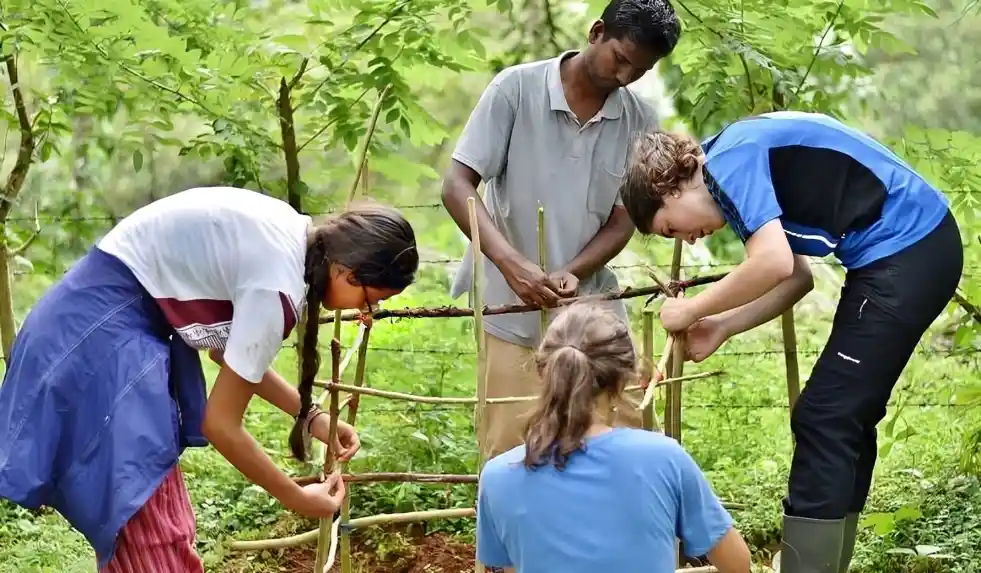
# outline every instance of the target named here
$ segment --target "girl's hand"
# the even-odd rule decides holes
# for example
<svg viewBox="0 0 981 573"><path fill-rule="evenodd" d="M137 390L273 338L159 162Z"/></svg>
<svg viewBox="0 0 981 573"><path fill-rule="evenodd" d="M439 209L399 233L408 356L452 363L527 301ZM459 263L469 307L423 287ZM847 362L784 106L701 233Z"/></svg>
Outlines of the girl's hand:
<svg viewBox="0 0 981 573"><path fill-rule="evenodd" d="M208 353L209 358L213 361L216 365L221 366L223 365L223 353L221 350L214 348L209 348Z"/></svg>
<svg viewBox="0 0 981 573"><path fill-rule="evenodd" d="M373 319L373 312L369 309L363 309L357 312L357 321L367 327L371 327Z"/></svg>
<svg viewBox="0 0 981 573"><path fill-rule="evenodd" d="M330 518L339 510L346 495L345 484L338 470L326 477L325 482L312 484L303 487L299 505L294 510L309 517L318 518Z"/></svg>
<svg viewBox="0 0 981 573"><path fill-rule="evenodd" d="M360 442L356 430L350 425L338 419L337 428L337 437L332 449L336 453L338 462L347 462L355 455L360 448ZM330 419L329 415L321 415L316 417L311 426L311 435L326 445L329 442L330 430Z"/></svg>

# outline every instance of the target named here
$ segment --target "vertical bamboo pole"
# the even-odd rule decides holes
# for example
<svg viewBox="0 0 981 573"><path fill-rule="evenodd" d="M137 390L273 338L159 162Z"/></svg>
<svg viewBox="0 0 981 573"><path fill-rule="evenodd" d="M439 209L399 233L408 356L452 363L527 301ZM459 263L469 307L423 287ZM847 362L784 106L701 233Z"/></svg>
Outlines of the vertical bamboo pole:
<svg viewBox="0 0 981 573"><path fill-rule="evenodd" d="M358 194L359 182L361 185L362 192L365 196L368 191L368 152L373 134L375 130L385 96L390 86L386 86L381 91L374 107L358 158L357 169L347 196L347 207L353 202ZM350 544L349 535L346 529L342 532L342 573L349 573L351 568ZM321 528L318 542L317 561L314 573L321 573L323 565L320 541L326 538L325 528L325 520L321 520ZM340 344L341 334L342 313L341 309L336 309L334 319L334 333L333 340ZM341 519L346 522L350 514L349 500L347 495L343 503ZM363 374L363 366L364 354L359 350L359 368ZM366 348L368 331L366 332L362 344L362 348ZM332 411L332 427L336 426L336 416ZM331 397L333 406L336 392L332 392ZM352 411L356 412L356 402L353 409L349 409L349 416ZM333 525L327 520L327 527ZM334 361L339 364L339 357ZM325 467L329 461L325 459ZM340 382L338 377L334 382ZM351 399L356 400L356 396Z"/></svg>
<svg viewBox="0 0 981 573"><path fill-rule="evenodd" d="M681 443L682 435L681 407L682 403L682 384L674 383L669 387L671 391L670 407L672 411L672 436ZM678 341L675 345L675 351L670 362L668 376L675 378L681 376L683 372L684 356L684 336L678 336ZM671 272L671 280L678 281L681 277L681 264L684 241L676 238L673 253Z"/></svg>
<svg viewBox="0 0 981 573"><path fill-rule="evenodd" d="M642 333L643 371L642 375L648 382L648 384L654 384L654 344L653 311L645 308L642 312ZM657 419L657 415L653 399L643 410L642 417L643 429L647 430L660 431Z"/></svg>
<svg viewBox="0 0 981 573"><path fill-rule="evenodd" d="M324 476L334 471L337 453L334 449L334 444L337 437L337 424L339 416L339 391L335 388L330 388L330 428L323 469ZM320 518L317 551L314 573L322 573L330 545L330 535L333 523L333 518ZM331 381L336 384L340 382L341 347L339 338L335 337L331 341L330 346L331 350L332 372Z"/></svg>
<svg viewBox="0 0 981 573"><path fill-rule="evenodd" d="M539 255L539 264L543 272L548 273L547 264L547 259L545 233L545 226L544 209L543 205L539 201L537 216L538 249ZM539 341L543 340L548 326L548 310L544 308L540 311L541 327Z"/></svg>
<svg viewBox="0 0 981 573"><path fill-rule="evenodd" d="M473 256L472 294L474 314L475 345L477 352L477 362L480 363L484 357L485 345L485 338L483 324L483 302L482 298L483 274L482 255L475 202L474 197L467 198ZM483 454L483 441L485 437L483 430L484 422L484 410L486 403L486 382L479 369L476 384L475 428L477 437L478 461L478 476L481 471L485 462ZM475 557L475 572L484 573L485 569L482 563Z"/></svg>
<svg viewBox="0 0 981 573"><path fill-rule="evenodd" d="M792 410L800 394L798 357L796 336L795 329L794 310L792 306L791 308L784 312L781 318L785 361L789 405Z"/></svg>
<svg viewBox="0 0 981 573"><path fill-rule="evenodd" d="M671 411L671 429L670 434L681 444L681 424L682 384L673 382L668 388L669 397L665 409ZM685 351L684 336L679 334L676 342L672 347L667 376L673 378L682 376ZM683 243L682 239L675 239L670 278L674 281L680 280ZM683 556L680 540L676 540L676 557L679 567L684 565Z"/></svg>
<svg viewBox="0 0 981 573"><path fill-rule="evenodd" d="M350 522L350 490L343 502L341 512L340 547L341 573L352 573L353 569L349 529L345 526ZM363 385L369 336L372 327L367 326L359 348L354 385L359 387ZM359 406L360 394L356 393L351 396L348 406L347 423L354 427ZM341 468L343 474L346 470L346 461Z"/></svg>

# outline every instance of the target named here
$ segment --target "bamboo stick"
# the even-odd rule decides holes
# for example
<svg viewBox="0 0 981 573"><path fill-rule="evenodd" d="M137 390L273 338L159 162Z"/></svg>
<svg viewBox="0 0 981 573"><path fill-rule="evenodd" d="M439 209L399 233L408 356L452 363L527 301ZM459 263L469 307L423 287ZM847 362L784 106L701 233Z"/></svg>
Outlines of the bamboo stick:
<svg viewBox="0 0 981 573"><path fill-rule="evenodd" d="M373 473L369 474L351 475L344 477L346 482L359 483L396 482L411 483L477 483L477 474L471 474L456 475L448 474L424 474L402 473Z"/></svg>
<svg viewBox="0 0 981 573"><path fill-rule="evenodd" d="M537 218L538 250L539 258L539 264L543 272L547 275L548 271L547 266L544 207L540 201L538 205ZM543 307L540 311L540 332L539 341L543 341L548 325L548 309Z"/></svg>
<svg viewBox="0 0 981 573"><path fill-rule="evenodd" d="M426 308L383 309L373 313L372 318L378 320L390 318L454 318L471 317L475 314L473 308L445 306L444 307ZM557 303L558 307L566 306L585 301L600 302L629 299L640 297L659 296L662 292L662 288L658 286L635 288L629 287L606 293L561 299ZM503 305L484 306L480 311L485 316L511 314L538 311L540 307L524 304L509 304ZM669 289L676 291L717 282L726 276L726 273L696 277L689 280L672 282ZM362 320L358 313L344 313L341 320L346 321ZM335 318L331 316L321 318L321 324L335 323Z"/></svg>
<svg viewBox="0 0 981 573"><path fill-rule="evenodd" d="M353 529L374 526L401 523L407 523L440 519L449 519L475 517L475 508L459 508L455 509L432 510L391 514L384 514L354 519L347 524L347 528ZM234 551L256 551L294 547L313 542L318 538L319 530L315 529L307 532L283 538L247 541L235 541L228 544L228 549Z"/></svg>
<svg viewBox="0 0 981 573"><path fill-rule="evenodd" d="M443 484L456 484L477 483L477 474L432 474L404 472L377 472L379 473L342 474L342 478L345 483L420 483ZM293 481L299 485L308 485L322 481L316 476L293 477Z"/></svg>
<svg viewBox="0 0 981 573"><path fill-rule="evenodd" d="M673 426L671 436L680 442L682 437L682 415L681 411L682 401L682 387L675 385L667 386L667 391L672 394L670 402L672 413L672 420ZM677 335L676 342L670 367L666 375L674 378L682 375L684 364L684 335ZM676 239L672 258L671 277L672 285L680 280L681 266L684 243L681 239Z"/></svg>
<svg viewBox="0 0 981 573"><path fill-rule="evenodd" d="M416 395L407 393L369 388L317 380L314 385L330 390L334 389L354 395L365 395L396 400L428 404L455 404L462 405L479 404L479 397L445 397ZM725 372L720 370L693 374L676 378L668 378L648 384L647 388L664 386L669 384L697 380L717 376ZM484 404L506 404L537 400L540 396L534 395L526 396L485 398ZM628 385L623 391L628 392L643 390L644 385ZM666 353L661 362L668 356Z"/></svg>
<svg viewBox="0 0 981 573"><path fill-rule="evenodd" d="M339 414L339 393L336 388L330 390L330 425L328 441L322 471L323 475L329 475L334 469L338 452L334 448L337 437L337 429ZM324 570L331 547L335 545L332 541L332 532L337 531L334 527L334 518L320 518L317 551L314 572L319 573ZM335 337L331 341L332 381L339 381L341 362L341 347L339 339Z"/></svg>
<svg viewBox="0 0 981 573"><path fill-rule="evenodd" d="M666 387L667 398L666 411L671 410L670 426L667 422L667 415L665 424L669 436L681 443L681 408L682 398L681 394L682 388L678 385L673 384ZM672 345L671 358L667 366L668 370L664 376L671 377L680 376L683 368L684 355L683 334L679 333ZM676 239L672 258L671 277L672 283L680 279L681 263L683 251L683 243L682 239ZM680 566L682 563L682 551L680 546L681 542L679 538L676 542L676 561ZM683 294L679 290L678 295Z"/></svg>
<svg viewBox="0 0 981 573"><path fill-rule="evenodd" d="M350 529L357 529L383 525L429 521L440 519L451 519L472 518L476 516L475 508L453 508L389 514L383 514L353 519L345 526ZM282 538L228 542L227 548L232 551L257 551L287 548L301 546L316 540L320 530L315 529L310 531ZM693 571L687 568L686 572Z"/></svg>
<svg viewBox="0 0 981 573"><path fill-rule="evenodd" d="M653 312L647 308L642 311L642 339L643 357L642 362L643 366L642 375L648 386L652 386L656 384L653 360L654 333L653 332ZM660 431L656 411L656 405L652 399L643 409L642 425L645 430L654 431ZM644 398L647 398L646 391Z"/></svg>
<svg viewBox="0 0 981 573"><path fill-rule="evenodd" d="M656 268L652 267L648 267L648 271L649 275L656 284L662 293L667 297L674 297L682 291L672 288L670 283L661 278ZM672 350L675 345L675 334L669 333L666 339L662 357L657 366L657 372L665 375L668 363L673 354ZM653 401L656 385L649 383L642 401L637 409L643 410L649 406ZM672 413L670 409L671 386L668 386L668 398L665 410L665 431L671 436L672 426L670 422L674 418L668 415Z"/></svg>
<svg viewBox="0 0 981 573"><path fill-rule="evenodd" d="M485 347L485 336L483 324L483 300L482 296L483 282L483 275L482 254L476 209L475 198L467 198L473 256L472 291L472 300L476 351L478 364L483 363ZM474 413L474 423L477 440L478 460L478 475L482 469L485 461L483 452L485 435L483 431L484 423L484 412L486 401L486 382L477 367L476 394L476 405ZM484 573L484 567L475 556L475 573ZM475 540L475 553L477 543Z"/></svg>
<svg viewBox="0 0 981 573"><path fill-rule="evenodd" d="M781 320L783 339L788 395L790 410L792 411L795 404L800 393L799 378L799 369L796 336L795 330L794 309L792 307L783 313Z"/></svg>
<svg viewBox="0 0 981 573"><path fill-rule="evenodd" d="M353 567L350 539L350 530L346 526L350 520L350 492L343 500L340 520L334 523L336 528L338 524L345 525L340 531L341 573L352 573ZM371 326L363 324L363 335L358 350L358 359L355 377L355 387L360 389L363 385L366 363L366 357ZM353 427L356 423L360 394L356 393L351 395L347 417L347 423ZM341 467L342 473L347 469L346 461Z"/></svg>

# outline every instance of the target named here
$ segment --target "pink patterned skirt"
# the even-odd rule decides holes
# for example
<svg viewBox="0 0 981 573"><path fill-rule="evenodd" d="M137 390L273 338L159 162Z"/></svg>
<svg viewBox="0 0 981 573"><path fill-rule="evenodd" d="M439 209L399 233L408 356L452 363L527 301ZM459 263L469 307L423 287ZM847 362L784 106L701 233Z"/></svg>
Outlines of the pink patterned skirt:
<svg viewBox="0 0 981 573"><path fill-rule="evenodd" d="M155 492L127 523L119 533L114 557L105 568L100 569L98 573L204 573L203 565L195 550L196 521L180 467L176 464Z"/></svg>

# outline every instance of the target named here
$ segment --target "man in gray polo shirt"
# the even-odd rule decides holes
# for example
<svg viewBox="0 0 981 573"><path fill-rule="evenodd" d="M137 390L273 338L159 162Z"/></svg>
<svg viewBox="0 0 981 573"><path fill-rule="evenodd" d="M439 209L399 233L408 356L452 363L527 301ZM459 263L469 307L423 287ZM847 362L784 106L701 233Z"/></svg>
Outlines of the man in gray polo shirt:
<svg viewBox="0 0 981 573"><path fill-rule="evenodd" d="M657 126L653 109L626 88L672 51L680 35L680 23L668 0L613 0L590 29L587 46L581 51L569 51L551 59L512 66L496 75L479 99L458 142L443 184L443 204L462 231L470 238L467 198L475 197L486 281L483 292L485 305L523 303L551 307L561 298L618 289L617 279L606 264L627 245L634 228L617 195L631 143L641 133ZM532 353L541 339L541 314L536 312L485 317L486 350L478 371L486 380L488 397L535 395L540 389ZM523 443L521 415L530 407L529 403L488 405L480 442L486 459ZM469 246L450 293L455 299L472 286L472 251ZM617 404L616 425L640 426L640 416L632 402ZM540 204L545 212L546 275L539 266L537 213ZM625 321L627 316L622 302L610 303ZM486 206L480 201L476 189L484 181Z"/></svg>

